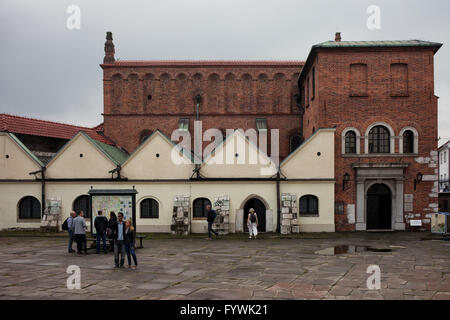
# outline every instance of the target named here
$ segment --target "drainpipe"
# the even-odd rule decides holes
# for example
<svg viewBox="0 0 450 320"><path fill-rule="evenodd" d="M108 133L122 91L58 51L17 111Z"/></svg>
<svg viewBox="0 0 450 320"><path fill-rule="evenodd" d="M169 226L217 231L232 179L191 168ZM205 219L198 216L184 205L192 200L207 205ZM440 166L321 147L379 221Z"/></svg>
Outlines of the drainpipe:
<svg viewBox="0 0 450 320"><path fill-rule="evenodd" d="M280 202L280 170L277 171L276 179L276 183L277 201L277 225L276 232L279 233L280 233L280 227L281 223L280 219L281 215Z"/></svg>
<svg viewBox="0 0 450 320"><path fill-rule="evenodd" d="M37 179L36 175L39 173L41 174L41 204L42 202L41 209L41 218L44 214L45 208L46 208L45 203L45 172L46 168L45 167L41 167L41 169L37 171L31 172L30 171L29 175L34 175L36 178Z"/></svg>

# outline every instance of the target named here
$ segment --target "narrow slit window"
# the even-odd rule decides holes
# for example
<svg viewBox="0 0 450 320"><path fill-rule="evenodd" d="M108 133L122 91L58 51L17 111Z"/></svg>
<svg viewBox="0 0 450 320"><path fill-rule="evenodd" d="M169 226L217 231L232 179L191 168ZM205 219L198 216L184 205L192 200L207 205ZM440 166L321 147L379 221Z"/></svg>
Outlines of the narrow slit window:
<svg viewBox="0 0 450 320"><path fill-rule="evenodd" d="M182 131L188 131L189 129L189 118L181 118L179 121L179 130Z"/></svg>
<svg viewBox="0 0 450 320"><path fill-rule="evenodd" d="M256 121L256 127L258 131L267 131L267 120L264 118L257 118Z"/></svg>

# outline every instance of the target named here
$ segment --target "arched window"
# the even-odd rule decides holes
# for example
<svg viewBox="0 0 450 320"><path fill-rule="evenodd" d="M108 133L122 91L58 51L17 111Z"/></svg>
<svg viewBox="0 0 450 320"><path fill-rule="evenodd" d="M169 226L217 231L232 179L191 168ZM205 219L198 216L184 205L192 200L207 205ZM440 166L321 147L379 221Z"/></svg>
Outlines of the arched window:
<svg viewBox="0 0 450 320"><path fill-rule="evenodd" d="M89 218L91 217L91 213L90 198L88 195L82 195L78 197L77 197L74 202L73 205L73 209L77 214L81 211L85 212L84 213L84 218Z"/></svg>
<svg viewBox="0 0 450 320"><path fill-rule="evenodd" d="M316 196L312 195L306 195L301 197L299 201L300 209L299 215L317 215L319 214L318 207L318 199Z"/></svg>
<svg viewBox="0 0 450 320"><path fill-rule="evenodd" d="M151 218L155 219L159 218L159 206L158 202L154 199L148 198L150 199L145 199L141 201L140 206L140 218Z"/></svg>
<svg viewBox="0 0 450 320"><path fill-rule="evenodd" d="M194 218L200 218L207 217L206 206L207 205L211 205L211 202L206 198L198 198L194 200L193 205L194 208L193 215Z"/></svg>
<svg viewBox="0 0 450 320"><path fill-rule="evenodd" d="M403 153L414 153L414 135L412 131L410 130L406 130L403 134Z"/></svg>
<svg viewBox="0 0 450 320"><path fill-rule="evenodd" d="M389 130L385 127L381 125L379 125L372 128L369 133L369 153L390 153L390 135Z"/></svg>
<svg viewBox="0 0 450 320"><path fill-rule="evenodd" d="M22 198L19 203L19 219L40 219L41 217L41 206L39 201L34 197L30 196L25 196L27 197Z"/></svg>
<svg viewBox="0 0 450 320"><path fill-rule="evenodd" d="M297 135L292 135L290 138L290 152L292 152L298 148L302 143L302 137L300 135L296 134Z"/></svg>
<svg viewBox="0 0 450 320"><path fill-rule="evenodd" d="M357 152L356 147L356 135L354 131L348 131L345 135L345 153L348 154L354 154Z"/></svg>

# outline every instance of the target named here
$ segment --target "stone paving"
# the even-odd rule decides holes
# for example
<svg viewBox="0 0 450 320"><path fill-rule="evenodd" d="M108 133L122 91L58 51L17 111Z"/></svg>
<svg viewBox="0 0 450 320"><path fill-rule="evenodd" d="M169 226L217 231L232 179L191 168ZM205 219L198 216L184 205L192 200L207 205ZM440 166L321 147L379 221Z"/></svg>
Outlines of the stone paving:
<svg viewBox="0 0 450 320"><path fill-rule="evenodd" d="M423 241L423 233L350 233L343 236L330 234L328 239L267 239L251 240L221 239L210 241L196 238L155 240L144 240L144 248L137 250L139 269L114 269L112 253L96 255L91 249L91 254L80 256L66 252L66 240L62 238L0 237L0 299L446 299L450 299L450 241ZM371 252L367 251L332 255L317 254L316 252L337 245L355 245L394 250L390 252ZM66 268L70 265L78 265L81 269L81 290L70 290L66 288L67 273ZM368 265L379 265L381 272L381 290L367 290L366 280L371 275L366 273Z"/></svg>

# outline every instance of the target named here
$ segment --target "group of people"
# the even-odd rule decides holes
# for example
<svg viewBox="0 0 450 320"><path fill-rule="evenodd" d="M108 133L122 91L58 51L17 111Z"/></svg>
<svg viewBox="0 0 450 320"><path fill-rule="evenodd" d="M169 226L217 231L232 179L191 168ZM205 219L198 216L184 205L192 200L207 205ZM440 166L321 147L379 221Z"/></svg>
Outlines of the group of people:
<svg viewBox="0 0 450 320"><path fill-rule="evenodd" d="M95 218L94 223L96 234L96 253L100 255L101 243L103 252L107 254L107 238L109 239L110 247L114 252L114 260L116 269L124 267L125 258L125 254L127 255L128 267L132 268L131 257L134 263L133 269L138 267L137 259L135 251L136 235L134 228L130 219L125 220L122 211L117 214L111 211L109 220L104 216L102 211L100 210ZM83 252L88 255L87 246L86 231L87 227L83 211L76 212L72 211L69 217L63 224L63 228L68 231L69 237L68 252L71 253L75 252L72 247L75 239L77 246L77 252L80 256ZM255 210L251 208L248 215L247 221L250 239L256 239L258 223L258 218ZM206 205L208 228L208 240L212 240L212 233L218 238L218 232L213 229L213 224L217 215L216 211L211 209L211 205Z"/></svg>
<svg viewBox="0 0 450 320"><path fill-rule="evenodd" d="M130 219L125 220L122 211L117 214L111 211L109 220L104 216L101 209L94 221L96 233L96 253L100 255L101 243L103 252L107 254L107 236L109 240L111 249L114 251L114 260L116 269L124 267L125 255L127 255L128 267L132 268L131 257L134 263L133 269L138 267L137 259L135 251L136 247L136 234L134 228ZM78 214L73 210L65 223L69 236L68 252L72 253L76 251L72 249L74 240L77 245L77 252L80 256L83 252L87 255L87 245L86 232L87 226L84 217L84 212L80 211Z"/></svg>

